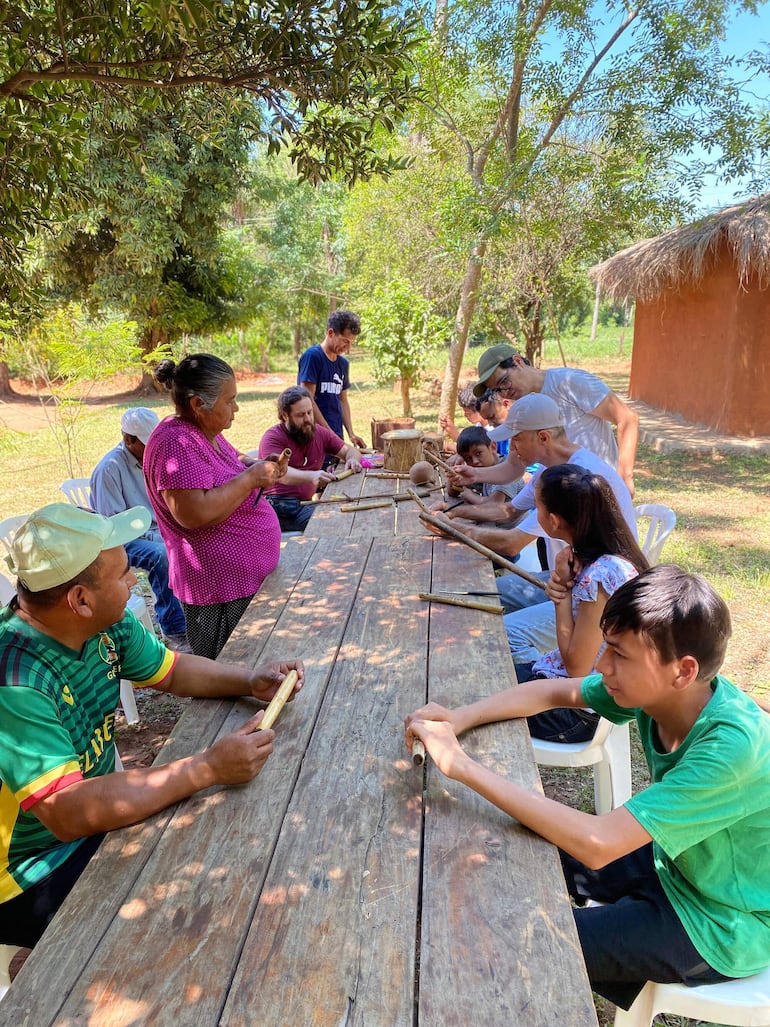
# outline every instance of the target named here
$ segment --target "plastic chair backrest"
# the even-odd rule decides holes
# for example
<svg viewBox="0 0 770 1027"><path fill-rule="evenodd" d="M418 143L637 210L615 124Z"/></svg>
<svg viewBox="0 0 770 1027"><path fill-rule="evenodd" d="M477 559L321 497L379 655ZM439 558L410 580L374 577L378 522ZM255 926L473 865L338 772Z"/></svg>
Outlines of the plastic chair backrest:
<svg viewBox="0 0 770 1027"><path fill-rule="evenodd" d="M60 486L61 490L65 495L69 502L76 506L91 510L92 509L90 487L90 480L87 478L74 478L65 480Z"/></svg>
<svg viewBox="0 0 770 1027"><path fill-rule="evenodd" d="M15 587L9 579L0 573L0 607L7 605L9 603L16 593Z"/></svg>
<svg viewBox="0 0 770 1027"><path fill-rule="evenodd" d="M640 547L651 565L658 564L664 543L676 525L676 515L673 510L666 506L659 504L640 504L634 508L638 518L647 518L649 523L646 535L642 541L640 534Z"/></svg>
<svg viewBox="0 0 770 1027"><path fill-rule="evenodd" d="M21 526L27 519L27 515L18 515L7 518L0 522L0 539L10 553L11 544L16 533Z"/></svg>

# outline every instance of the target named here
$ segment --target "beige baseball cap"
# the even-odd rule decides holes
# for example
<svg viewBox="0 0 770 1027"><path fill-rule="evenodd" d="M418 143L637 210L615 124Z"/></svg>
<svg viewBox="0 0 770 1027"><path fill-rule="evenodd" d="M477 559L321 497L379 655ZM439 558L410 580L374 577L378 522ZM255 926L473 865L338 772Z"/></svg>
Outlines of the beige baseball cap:
<svg viewBox="0 0 770 1027"><path fill-rule="evenodd" d="M6 557L6 563L11 571L30 592L39 592L66 583L74 578L94 561L102 551L122 545L137 538L146 532L151 522L151 514L147 508L137 506L108 518L67 503L54 503L37 510L19 528L10 547L10 555Z"/></svg>

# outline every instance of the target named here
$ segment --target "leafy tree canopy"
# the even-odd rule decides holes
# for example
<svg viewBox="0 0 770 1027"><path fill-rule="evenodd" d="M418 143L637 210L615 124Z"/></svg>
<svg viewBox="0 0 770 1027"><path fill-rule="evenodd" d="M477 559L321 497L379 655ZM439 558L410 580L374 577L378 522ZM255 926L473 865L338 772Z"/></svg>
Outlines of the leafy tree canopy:
<svg viewBox="0 0 770 1027"><path fill-rule="evenodd" d="M389 14L378 0L274 0L256 5L248 0L184 0L11 0L0 7L0 207L5 225L0 250L6 288L24 289L19 263L27 236L88 197L87 183L70 181L84 162L87 139L109 111L112 126L117 126L120 108L175 109L182 91L201 87L220 93L223 105L248 98L254 109L254 129L273 152L286 147L302 176L319 181L338 174L350 180L393 170L399 164L372 144L372 136L381 126L392 128L416 93L410 77L410 54L419 29L417 13ZM200 125L191 116L189 129L216 138L216 124Z"/></svg>

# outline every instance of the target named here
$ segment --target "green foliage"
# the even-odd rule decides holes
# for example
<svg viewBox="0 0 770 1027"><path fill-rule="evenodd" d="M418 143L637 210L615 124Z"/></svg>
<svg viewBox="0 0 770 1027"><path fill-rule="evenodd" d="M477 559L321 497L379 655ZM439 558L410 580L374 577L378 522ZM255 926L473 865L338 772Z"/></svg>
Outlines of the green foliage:
<svg viewBox="0 0 770 1027"><path fill-rule="evenodd" d="M97 381L140 366L140 351L136 341L137 324L117 318L92 322L77 305L71 304L50 312L46 318L36 323L23 339L16 332L6 334L8 362L33 381L52 436L63 459L69 476L75 476L78 460L78 436L85 400Z"/></svg>
<svg viewBox="0 0 770 1027"><path fill-rule="evenodd" d="M417 383L425 367L430 352L440 347L446 340L449 327L445 321L431 314L430 304L414 292L408 282L396 279L376 287L371 295L361 306L361 316L366 327L360 343L373 354L375 379L380 383L397 376L401 379L404 414L411 415L410 386Z"/></svg>
<svg viewBox="0 0 770 1027"><path fill-rule="evenodd" d="M287 148L303 177L321 181L337 173L351 180L393 170L399 164L372 143L381 126L391 130L416 94L411 77L411 53L421 29L418 11L408 10L395 16L376 0L299 0L274 0L269 6L237 0L225 4L199 0L171 3L166 0L7 0L0 10L0 204L5 225L0 250L3 290L11 296L26 292L20 264L26 240L49 223L89 202L88 181L72 181L86 166L91 133L114 127L116 145L132 146L131 126L137 111L160 116L174 112L186 91L204 89L225 108L247 102L253 111L250 138L266 140L271 153ZM192 138L211 143L217 136L219 119L207 120L188 109L184 129ZM124 113L130 126L124 137L119 121Z"/></svg>

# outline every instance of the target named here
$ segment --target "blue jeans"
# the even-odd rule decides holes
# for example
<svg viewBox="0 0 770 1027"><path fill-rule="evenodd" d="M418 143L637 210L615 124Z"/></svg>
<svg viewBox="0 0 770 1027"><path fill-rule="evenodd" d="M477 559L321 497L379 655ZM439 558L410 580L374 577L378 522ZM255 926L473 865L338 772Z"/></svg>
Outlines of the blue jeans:
<svg viewBox="0 0 770 1027"><path fill-rule="evenodd" d="M531 664L539 660L542 655L557 648L554 605L550 600L505 614L504 624L514 665Z"/></svg>
<svg viewBox="0 0 770 1027"><path fill-rule="evenodd" d="M168 560L165 546L162 541L157 542L141 537L126 544L125 547L131 566L139 567L147 572L150 585L155 597L155 613L159 624L164 635L176 635L185 633L185 620L182 607L170 588L168 578Z"/></svg>
<svg viewBox="0 0 770 1027"><path fill-rule="evenodd" d="M282 532L289 531L303 531L314 511L313 505L302 507L298 498L267 495L267 500L273 508L278 518L280 526Z"/></svg>
<svg viewBox="0 0 770 1027"><path fill-rule="evenodd" d="M545 596L544 591L515 573L509 573L496 578L496 583L505 614L528 607L543 603ZM550 571L533 572L534 577L540 578L544 583L548 581L550 576Z"/></svg>

